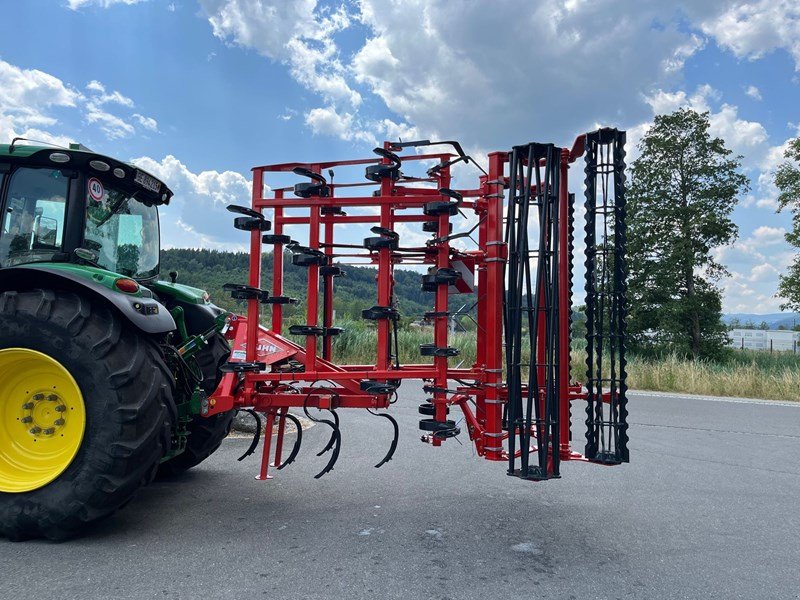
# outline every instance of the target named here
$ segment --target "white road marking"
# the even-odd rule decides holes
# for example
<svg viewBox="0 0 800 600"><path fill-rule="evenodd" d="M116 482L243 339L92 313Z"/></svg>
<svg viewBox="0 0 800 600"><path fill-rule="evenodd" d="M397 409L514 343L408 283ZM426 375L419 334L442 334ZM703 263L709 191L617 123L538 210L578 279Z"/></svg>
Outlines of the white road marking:
<svg viewBox="0 0 800 600"><path fill-rule="evenodd" d="M629 390L628 395L631 397L639 396L650 397L657 397L680 398L715 402L738 403L800 408L800 402L770 400L746 398L710 396L665 392L637 391Z"/></svg>

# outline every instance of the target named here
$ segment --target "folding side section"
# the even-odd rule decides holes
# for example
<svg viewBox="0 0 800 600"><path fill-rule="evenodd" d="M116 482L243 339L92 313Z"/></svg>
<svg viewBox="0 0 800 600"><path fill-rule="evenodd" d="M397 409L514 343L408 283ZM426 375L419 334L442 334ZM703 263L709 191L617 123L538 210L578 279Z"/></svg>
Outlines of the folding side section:
<svg viewBox="0 0 800 600"><path fill-rule="evenodd" d="M586 135L585 163L586 253L586 307L587 377L586 440L585 455L589 460L605 464L617 464L629 461L627 427L627 397L625 345L626 291L625 168L625 132L614 129L602 129Z"/></svg>
<svg viewBox="0 0 800 600"><path fill-rule="evenodd" d="M561 149L551 144L533 143L513 148L511 154L506 239L509 251L505 305L506 358L508 385L507 423L509 434L509 474L532 480L548 479L559 476L560 414L560 398L562 384L559 366L559 280L558 267L560 168Z"/></svg>

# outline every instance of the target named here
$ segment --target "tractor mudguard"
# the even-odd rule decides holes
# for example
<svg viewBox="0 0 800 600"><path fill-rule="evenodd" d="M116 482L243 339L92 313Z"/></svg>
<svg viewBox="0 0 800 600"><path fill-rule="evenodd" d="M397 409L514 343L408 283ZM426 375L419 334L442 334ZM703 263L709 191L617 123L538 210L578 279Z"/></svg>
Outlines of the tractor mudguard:
<svg viewBox="0 0 800 600"><path fill-rule="evenodd" d="M25 265L0 269L0 291L9 290L26 290L44 287L72 291L86 291L94 298L100 300L113 308L125 319L145 334L163 334L176 330L175 321L167 309L157 301L150 298L129 295L119 291L114 291L91 279L79 276L65 270L32 265Z"/></svg>
<svg viewBox="0 0 800 600"><path fill-rule="evenodd" d="M191 334L201 333L207 331L215 326L216 318L225 311L219 307L213 304L207 304L201 305L178 302L176 303L184 309L184 316L188 332Z"/></svg>
<svg viewBox="0 0 800 600"><path fill-rule="evenodd" d="M205 290L200 289L180 284L161 281L155 281L146 286L171 310L175 305L181 307L184 313L184 320L189 334L198 334L203 333L214 327L217 317L226 311L211 302Z"/></svg>

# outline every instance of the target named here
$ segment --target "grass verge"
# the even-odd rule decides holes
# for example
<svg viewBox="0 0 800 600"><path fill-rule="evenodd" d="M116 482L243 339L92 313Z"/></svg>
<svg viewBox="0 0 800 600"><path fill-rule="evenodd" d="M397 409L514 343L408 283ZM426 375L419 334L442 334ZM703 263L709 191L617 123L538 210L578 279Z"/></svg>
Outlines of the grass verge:
<svg viewBox="0 0 800 600"><path fill-rule="evenodd" d="M723 362L693 361L670 355L657 358L646 358L633 355L628 357L628 384L631 389L723 396L758 398L788 401L800 401L800 355L733 350ZM340 323L345 331L334 340L335 361L354 364L373 364L375 356L376 331L359 323ZM431 360L420 356L419 345L432 342L432 330L408 328L398 332L401 363L425 363ZM475 360L475 333L455 333L450 336L450 344L460 349L460 356L450 359L450 365L471 366ZM572 369L573 379L585 380L585 355L583 349L575 349L573 353Z"/></svg>

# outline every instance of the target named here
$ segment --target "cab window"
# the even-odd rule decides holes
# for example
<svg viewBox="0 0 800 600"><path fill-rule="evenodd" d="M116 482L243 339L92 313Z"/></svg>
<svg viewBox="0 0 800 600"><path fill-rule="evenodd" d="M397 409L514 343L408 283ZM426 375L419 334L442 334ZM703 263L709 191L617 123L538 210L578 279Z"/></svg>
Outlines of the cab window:
<svg viewBox="0 0 800 600"><path fill-rule="evenodd" d="M69 179L56 169L18 168L11 174L3 210L2 229L0 233L0 266L4 267L33 262L49 261L62 250L66 201Z"/></svg>

